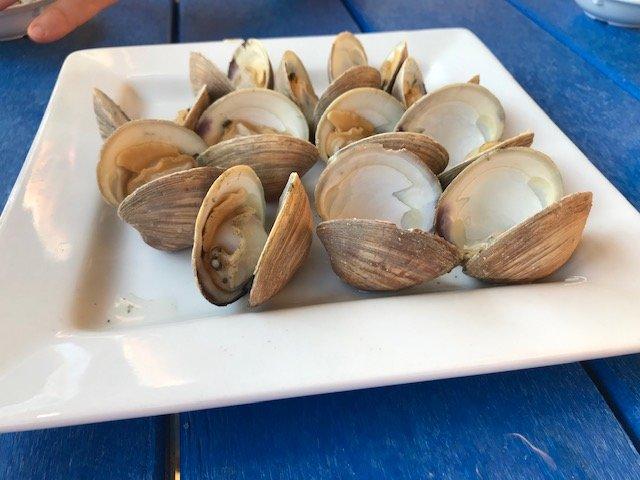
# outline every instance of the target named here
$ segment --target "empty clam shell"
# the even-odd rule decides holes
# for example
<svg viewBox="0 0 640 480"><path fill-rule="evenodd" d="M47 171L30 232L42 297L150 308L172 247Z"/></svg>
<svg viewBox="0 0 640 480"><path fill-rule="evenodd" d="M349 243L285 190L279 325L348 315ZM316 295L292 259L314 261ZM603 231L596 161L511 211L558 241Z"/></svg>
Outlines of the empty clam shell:
<svg viewBox="0 0 640 480"><path fill-rule="evenodd" d="M378 144L365 144L340 151L320 176L315 191L316 210L323 220L358 218L392 222L404 229L418 228L427 232L433 229L435 215L435 207L441 192L441 187L435 175L415 154L406 150L389 150Z"/></svg>
<svg viewBox="0 0 640 480"><path fill-rule="evenodd" d="M404 107L409 107L426 94L426 88L424 84L423 76L419 66L413 57L407 57L397 75L393 84L392 91L393 96L403 103Z"/></svg>
<svg viewBox="0 0 640 480"><path fill-rule="evenodd" d="M274 224L265 244L255 269L255 274L249 297L249 305L254 306L262 304L279 292L290 280L306 259L310 250L313 232L313 222L311 209L307 195L298 174L294 172L290 176L281 197L279 210Z"/></svg>
<svg viewBox="0 0 640 480"><path fill-rule="evenodd" d="M206 86L203 85L197 95L193 106L186 110L179 112L176 121L177 124L191 130L195 130L198 120L202 114L210 104L210 101Z"/></svg>
<svg viewBox="0 0 640 480"><path fill-rule="evenodd" d="M217 100L204 111L197 124L196 131L208 145L213 145L221 141L237 137L269 133L276 133L287 134L307 141L309 137L309 128L305 117L298 107L288 98L280 93L270 90L259 88L248 88L235 91Z"/></svg>
<svg viewBox="0 0 640 480"><path fill-rule="evenodd" d="M287 50L283 55L281 62L275 74L275 89L289 98L297 104L305 116L311 127L313 120L313 115L318 99L308 74L302 62L294 52Z"/></svg>
<svg viewBox="0 0 640 480"><path fill-rule="evenodd" d="M505 140L497 142L489 142L471 152L462 163L441 173L438 177L443 188L446 188L459 173L479 158L496 150L511 147L530 147L533 142L534 136L533 132L527 131Z"/></svg>
<svg viewBox="0 0 640 480"><path fill-rule="evenodd" d="M321 156L325 160L343 147L356 141L374 134L392 131L405 110L401 103L389 94L381 90L374 88L361 87L350 90L341 95L332 102L322 115L316 130L315 141Z"/></svg>
<svg viewBox="0 0 640 480"><path fill-rule="evenodd" d="M138 188L121 202L117 214L127 223L139 231L145 243L160 250L175 251L190 247L193 245L195 221L204 197L214 181L224 171L214 167L199 167L170 174L151 181Z"/></svg>
<svg viewBox="0 0 640 480"><path fill-rule="evenodd" d="M329 82L331 83L349 68L360 65L367 65L367 55L360 41L350 32L345 31L338 34L334 40L329 57L328 64L328 74Z"/></svg>
<svg viewBox="0 0 640 480"><path fill-rule="evenodd" d="M100 134L104 141L119 127L130 120L130 119L124 112L112 99L99 89L94 88L93 93L93 107Z"/></svg>
<svg viewBox="0 0 640 480"><path fill-rule="evenodd" d="M380 68L382 83L382 89L389 93L390 93L397 75L401 67L408 56L407 41L403 41L396 45L384 61Z"/></svg>
<svg viewBox="0 0 640 480"><path fill-rule="evenodd" d="M459 264L461 257L455 246L438 236L421 230L403 230L393 223L376 220L357 219L327 220L317 226L317 233L329 255L333 271L344 281L360 290L381 291L390 291L410 287L435 278L449 271Z"/></svg>
<svg viewBox="0 0 640 480"><path fill-rule="evenodd" d="M448 162L448 154L444 148L437 142L426 135L412 132L388 132L371 136L350 144L338 153L351 148L355 148L364 144L377 144L382 145L385 149L396 150L405 149L413 153L430 168L433 173L437 175L445 169ZM337 154L328 159L328 163L331 163Z"/></svg>
<svg viewBox="0 0 640 480"><path fill-rule="evenodd" d="M361 87L380 88L381 81L380 71L373 67L365 65L360 65L349 68L332 82L322 94L316 105L313 116L313 125L316 126L325 110L334 100L347 91L352 89Z"/></svg>
<svg viewBox="0 0 640 480"><path fill-rule="evenodd" d="M427 134L443 145L447 149L450 159L449 168L454 167L463 161L467 153L485 143L498 140L501 136L504 128L505 114L501 102L487 89L479 84L461 83L446 86L430 93L421 98L409 107L396 126L396 131L409 131Z"/></svg>
<svg viewBox="0 0 640 480"><path fill-rule="evenodd" d="M97 167L97 180L103 198L109 203L116 206L128 195L141 185L161 176L195 166L194 156L205 150L207 146L196 133L171 121L159 120L134 120L126 123L117 129L104 143Z"/></svg>
<svg viewBox="0 0 640 480"><path fill-rule="evenodd" d="M239 165L231 168L222 173L210 187L198 212L195 224L192 257L192 263L196 284L203 295L208 301L216 305L223 306L236 300L245 294L249 289L255 268L268 236L264 226L265 205L262 187L258 178L250 167Z"/></svg>
<svg viewBox="0 0 640 480"><path fill-rule="evenodd" d="M214 166L224 169L241 164L250 166L260 179L264 189L265 195L268 200L277 198L282 192L292 172L297 172L301 177L318 161L319 155L316 147L307 141L288 136L275 134L264 134L247 137L240 137L213 145L203 152L197 159L198 164Z"/></svg>
<svg viewBox="0 0 640 480"><path fill-rule="evenodd" d="M496 283L521 283L532 282L552 274L566 263L574 252L580 241L592 203L592 192L581 192L566 196L502 235L492 244L469 259L465 266L465 272L473 277Z"/></svg>
<svg viewBox="0 0 640 480"><path fill-rule="evenodd" d="M273 73L268 54L262 43L256 39L247 39L237 48L229 65L228 72L228 76L235 88L273 88Z"/></svg>
<svg viewBox="0 0 640 480"><path fill-rule="evenodd" d="M228 78L216 65L203 55L197 52L191 52L189 59L189 69L190 81L193 92L196 96L203 86L206 86L210 102L212 102L234 90L234 87Z"/></svg>

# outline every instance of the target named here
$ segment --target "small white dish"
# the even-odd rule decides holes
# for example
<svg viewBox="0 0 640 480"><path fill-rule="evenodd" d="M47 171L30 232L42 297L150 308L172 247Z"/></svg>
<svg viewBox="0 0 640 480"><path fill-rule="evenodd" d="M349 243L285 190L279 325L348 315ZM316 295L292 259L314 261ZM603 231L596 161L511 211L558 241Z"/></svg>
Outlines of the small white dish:
<svg viewBox="0 0 640 480"><path fill-rule="evenodd" d="M27 29L31 21L41 13L44 8L55 0L37 0L8 8L4 10L0 11L0 41L12 40L24 37L27 33Z"/></svg>
<svg viewBox="0 0 640 480"><path fill-rule="evenodd" d="M86 50L72 54L65 61L42 122L0 222L0 431L37 428L239 404L278 398L523 368L640 351L640 255L640 215L582 154L516 82L478 38L462 28L359 35L373 65L380 65L393 45L404 39L425 71L428 90L480 74L482 82L501 99L507 114L505 137L533 128L536 135L534 146L552 156L563 173L567 192L592 190L594 203L581 246L567 265L543 283L496 288L476 282L457 269L442 278L398 295L359 293L345 285L332 273L326 253L315 237L310 258L288 286L261 309L250 310L245 299L223 308L209 305L195 288L188 251L170 255L150 248L100 197L94 172L101 143L92 108L92 89L96 86L112 96L130 115L169 118L193 101L187 76L189 51L201 51L224 68L239 41ZM318 91L327 87L326 62L333 36L263 40L275 64L286 49L294 48L304 62ZM319 163L303 179L309 192L323 166Z"/></svg>
<svg viewBox="0 0 640 480"><path fill-rule="evenodd" d="M640 28L640 0L576 0L576 3L585 11L586 15L591 18L603 21L611 25L628 28Z"/></svg>

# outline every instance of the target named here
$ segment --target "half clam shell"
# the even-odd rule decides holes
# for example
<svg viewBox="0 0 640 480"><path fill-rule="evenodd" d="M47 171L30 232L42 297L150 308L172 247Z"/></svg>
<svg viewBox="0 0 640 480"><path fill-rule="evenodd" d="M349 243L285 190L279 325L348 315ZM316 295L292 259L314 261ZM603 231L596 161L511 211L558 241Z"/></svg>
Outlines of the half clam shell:
<svg viewBox="0 0 640 480"><path fill-rule="evenodd" d="M299 107L307 119L310 126L313 124L313 115L318 99L306 69L298 56L291 49L284 52L279 66L275 74L275 89L289 98Z"/></svg>
<svg viewBox="0 0 640 480"><path fill-rule="evenodd" d="M273 88L273 73L268 54L262 43L256 39L247 39L237 48L229 65L228 72L228 76L231 82L236 89L245 88Z"/></svg>
<svg viewBox="0 0 640 480"><path fill-rule="evenodd" d="M270 90L259 88L249 88L235 91L217 100L204 111L197 124L196 131L208 145L213 145L221 141L236 137L270 133L286 134L306 140L309 138L309 128L305 117L298 107L288 98L280 93Z"/></svg>
<svg viewBox="0 0 640 480"><path fill-rule="evenodd" d="M382 64L380 68L382 83L382 89L389 93L391 92L397 75L401 67L408 56L407 41L403 41L394 47Z"/></svg>
<svg viewBox="0 0 640 480"><path fill-rule="evenodd" d="M360 65L367 65L367 55L360 41L350 32L345 31L338 34L334 40L329 57L328 64L328 74L329 82L331 83L349 68Z"/></svg>
<svg viewBox="0 0 640 480"><path fill-rule="evenodd" d="M202 114L210 104L210 100L206 85L203 85L197 94L193 106L185 110L179 111L176 120L177 124L191 130L195 130L198 120Z"/></svg>
<svg viewBox="0 0 640 480"><path fill-rule="evenodd" d="M97 168L97 180L103 198L112 205L118 206L122 200L140 186L154 179L176 171L186 170L195 166L194 156L205 150L207 146L196 133L171 121L146 119L129 121L116 130L103 145Z"/></svg>
<svg viewBox="0 0 640 480"><path fill-rule="evenodd" d="M225 169L241 164L250 166L261 180L267 200L276 199L283 192L292 172L297 172L301 177L315 164L319 157L317 148L310 142L293 137L275 134L265 134L247 137L240 137L222 142L210 147L197 157L198 165L209 165Z"/></svg>
<svg viewBox="0 0 640 480"><path fill-rule="evenodd" d="M104 141L119 127L130 120L130 119L117 103L114 102L111 98L98 88L94 88L93 93L93 107L100 134Z"/></svg>
<svg viewBox="0 0 640 480"><path fill-rule="evenodd" d="M127 223L137 230L148 245L161 250L176 251L193 246L194 229L196 218L204 197L214 181L224 171L214 167L199 167L170 174L151 181L138 188L121 202L117 214Z"/></svg>
<svg viewBox="0 0 640 480"><path fill-rule="evenodd" d="M203 86L206 87L210 101L212 102L233 91L234 87L228 78L215 64L202 54L197 52L191 52L189 59L189 73L192 90L194 95L197 95Z"/></svg>
<svg viewBox="0 0 640 480"><path fill-rule="evenodd" d="M418 64L413 57L407 57L401 67L397 75L393 84L392 91L393 96L403 103L404 107L409 107L426 94L426 89L422 73Z"/></svg>
<svg viewBox="0 0 640 480"><path fill-rule="evenodd" d="M315 140L322 159L326 159L348 144L377 133L392 131L397 122L404 113L404 108L401 103L389 94L381 90L374 88L361 87L350 90L341 95L332 102L323 114L317 126Z"/></svg>
<svg viewBox="0 0 640 480"><path fill-rule="evenodd" d="M487 142L499 140L504 129L505 113L500 101L487 89L480 85L468 83L460 83L446 86L427 94L409 107L396 126L396 131L408 131L427 134L443 145L449 153L450 159L449 168L454 167L463 161L467 153Z"/></svg>

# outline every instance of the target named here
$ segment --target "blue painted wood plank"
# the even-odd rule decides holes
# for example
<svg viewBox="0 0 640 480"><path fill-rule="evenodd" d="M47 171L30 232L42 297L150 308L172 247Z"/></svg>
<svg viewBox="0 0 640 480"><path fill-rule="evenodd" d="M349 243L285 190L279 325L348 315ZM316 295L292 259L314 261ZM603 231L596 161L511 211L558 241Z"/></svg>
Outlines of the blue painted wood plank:
<svg viewBox="0 0 640 480"><path fill-rule="evenodd" d="M47 45L37 45L26 39L1 43L0 49L0 133L0 205L4 205L32 141L43 114L62 63L67 55L75 50L98 47L141 44L170 43L172 0L122 0L59 42Z"/></svg>
<svg viewBox="0 0 640 480"><path fill-rule="evenodd" d="M637 133L640 122L640 104L636 98L619 88L615 82L536 25L505 0L478 0L471 2L460 0L403 0L395 2L381 2L377 0L347 0L346 3L362 29L368 31L446 27L466 27L473 31L487 45L519 82L554 121L627 198L637 209L640 205L640 138Z"/></svg>
<svg viewBox="0 0 640 480"><path fill-rule="evenodd" d="M113 422L81 426L0 435L0 477L4 480L33 480L112 479L159 480L163 478L165 455L166 422L160 416L142 419Z"/></svg>
<svg viewBox="0 0 640 480"><path fill-rule="evenodd" d="M507 0L537 24L616 82L620 86L640 100L640 63L638 57L640 50L640 33L636 30L616 27L588 18L573 0Z"/></svg>
<svg viewBox="0 0 640 480"><path fill-rule="evenodd" d="M275 0L232 2L221 0L181 0L179 4L179 37L181 42L216 40L228 38L265 37L325 34L335 33L345 30L357 31L357 27L340 0L303 0L299 1Z"/></svg>
<svg viewBox="0 0 640 480"><path fill-rule="evenodd" d="M627 432L637 449L640 449L640 355L628 355L619 357L584 362L585 367Z"/></svg>
<svg viewBox="0 0 640 480"><path fill-rule="evenodd" d="M181 476L182 480L285 479L428 479L623 479L640 478L640 457L585 373L577 364L554 367L294 399L191 413L182 416Z"/></svg>

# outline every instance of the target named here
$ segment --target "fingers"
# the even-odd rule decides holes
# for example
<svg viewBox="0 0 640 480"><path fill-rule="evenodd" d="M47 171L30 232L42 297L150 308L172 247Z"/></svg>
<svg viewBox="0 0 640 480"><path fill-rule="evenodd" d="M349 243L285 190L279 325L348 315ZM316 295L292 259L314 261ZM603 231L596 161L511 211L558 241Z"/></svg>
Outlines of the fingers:
<svg viewBox="0 0 640 480"><path fill-rule="evenodd" d="M60 39L90 19L102 10L116 2L118 0L58 0L45 9L43 13L30 23L28 30L28 35L33 41L41 43L51 42Z"/></svg>
<svg viewBox="0 0 640 480"><path fill-rule="evenodd" d="M5 9L11 5L17 2L19 0L0 0L0 11Z"/></svg>

